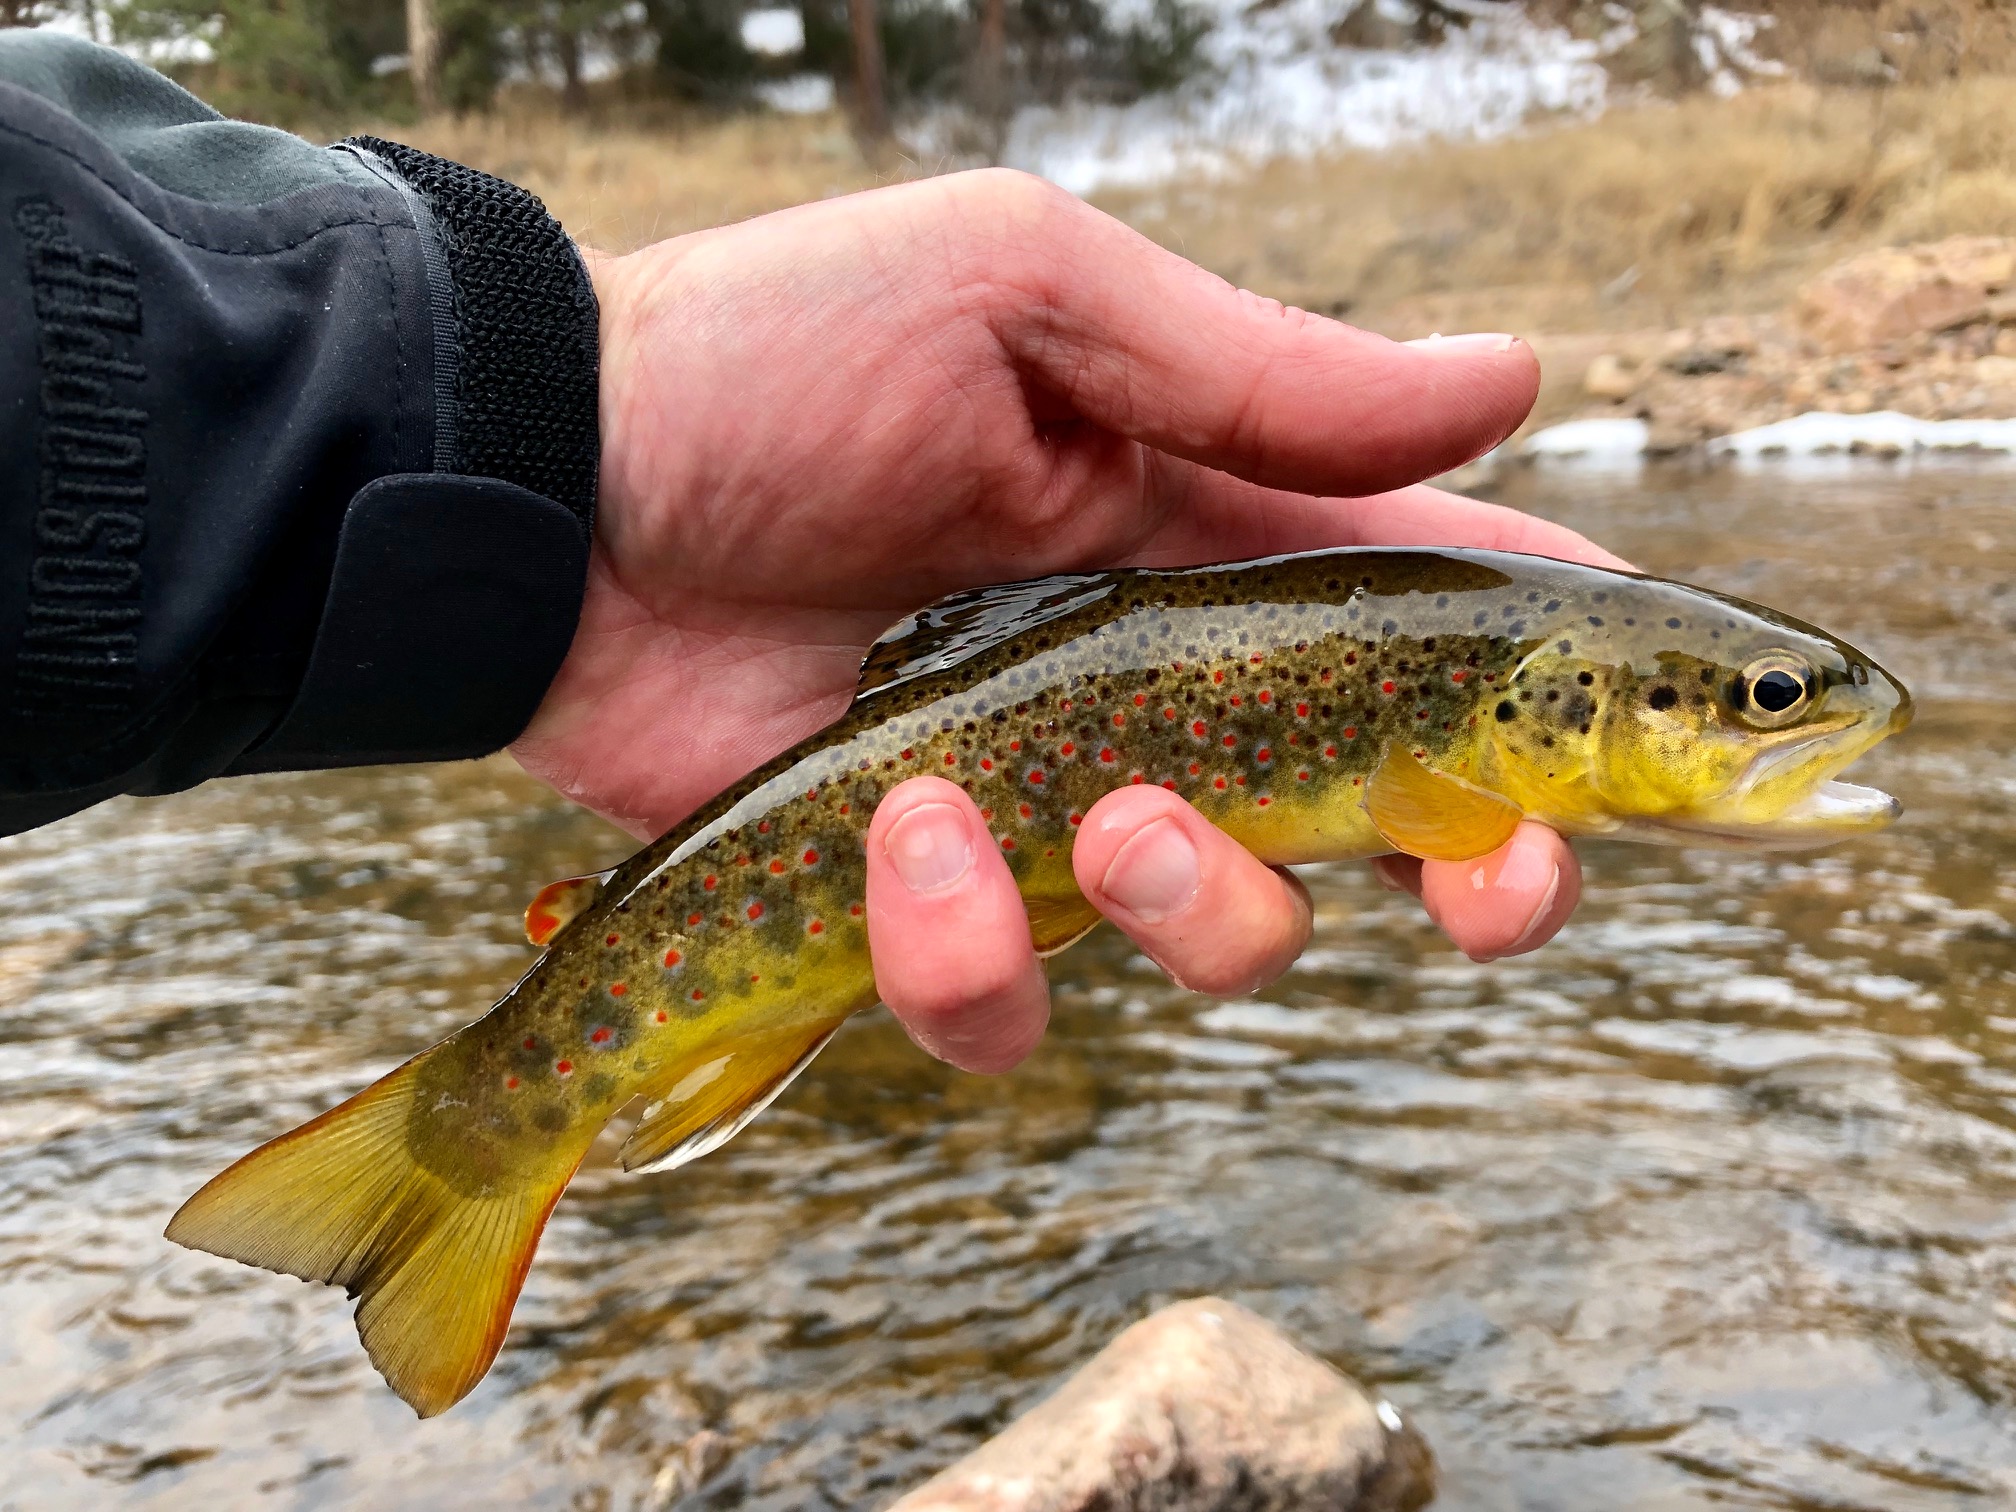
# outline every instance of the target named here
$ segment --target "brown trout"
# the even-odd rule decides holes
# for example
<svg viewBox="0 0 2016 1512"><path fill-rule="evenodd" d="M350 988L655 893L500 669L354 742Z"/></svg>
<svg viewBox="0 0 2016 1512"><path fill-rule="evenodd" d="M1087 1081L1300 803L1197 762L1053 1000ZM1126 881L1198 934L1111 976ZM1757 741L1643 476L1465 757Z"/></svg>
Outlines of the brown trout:
<svg viewBox="0 0 2016 1512"><path fill-rule="evenodd" d="M444 1410L473 1388L495 1357L546 1218L600 1129L633 1100L646 1104L619 1157L629 1171L667 1169L720 1146L775 1098L849 1016L877 999L864 919L865 833L878 800L902 779L929 772L959 783L980 805L1025 899L1036 949L1054 954L1098 922L1072 879L1073 830L1100 796L1126 783L1167 786L1270 864L1310 863L1393 852L1456 860L1490 853L1529 815L1566 833L1682 843L1810 845L1883 825L1899 810L1889 796L1831 779L1911 716L1908 692L1864 654L1811 626L1735 599L1669 582L1499 552L1386 549L1330 552L1181 571L1122 570L978 590L915 614L872 648L849 714L755 773L610 873L548 888L528 911L528 934L548 949L489 1013L324 1115L247 1155L188 1200L167 1229L179 1243L350 1290L362 1343L389 1384L424 1417Z"/></svg>

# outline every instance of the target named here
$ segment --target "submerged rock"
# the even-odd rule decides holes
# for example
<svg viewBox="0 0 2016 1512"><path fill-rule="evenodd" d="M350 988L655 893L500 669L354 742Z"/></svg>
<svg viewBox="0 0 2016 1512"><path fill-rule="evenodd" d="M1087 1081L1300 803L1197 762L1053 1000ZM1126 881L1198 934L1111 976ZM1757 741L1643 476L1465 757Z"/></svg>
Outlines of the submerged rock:
<svg viewBox="0 0 2016 1512"><path fill-rule="evenodd" d="M1432 1499L1436 1474L1429 1446L1390 1406L1298 1347L1276 1327L1237 1304L1205 1297L1172 1305L1127 1329L1050 1396L977 1450L896 1503L890 1512L1258 1512L1408 1512Z"/></svg>

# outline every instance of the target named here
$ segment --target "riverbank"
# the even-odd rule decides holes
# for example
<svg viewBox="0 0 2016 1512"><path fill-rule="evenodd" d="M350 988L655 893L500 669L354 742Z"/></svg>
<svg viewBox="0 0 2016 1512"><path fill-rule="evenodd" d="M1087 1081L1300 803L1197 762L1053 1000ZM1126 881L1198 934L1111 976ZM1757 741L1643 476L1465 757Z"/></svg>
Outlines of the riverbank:
<svg viewBox="0 0 2016 1512"><path fill-rule="evenodd" d="M1655 449L1670 451L1809 410L1895 410L1928 419L2016 415L2016 308L1950 312L1926 329L1817 333L1801 310L1832 267L1872 251L1961 237L2016 237L2016 94L2002 78L1978 77L1936 85L1874 89L1781 83L1725 99L1705 95L1611 111L1599 120L1538 127L1516 138L1260 163L1247 172L1095 195L1093 202L1240 285L1392 335L1503 328L1531 336L1547 373L1530 429L1581 416L1628 414L1647 420ZM419 145L529 185L581 239L613 250L935 170L939 165L898 154L869 162L836 116L669 116L653 122L582 124L535 105L505 115L434 122L405 134Z"/></svg>

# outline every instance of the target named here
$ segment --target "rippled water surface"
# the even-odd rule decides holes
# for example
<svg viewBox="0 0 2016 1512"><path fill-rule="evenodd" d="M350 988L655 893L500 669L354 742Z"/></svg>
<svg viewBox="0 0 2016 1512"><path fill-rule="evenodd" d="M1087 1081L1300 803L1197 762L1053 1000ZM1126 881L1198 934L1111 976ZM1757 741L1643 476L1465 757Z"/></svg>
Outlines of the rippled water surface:
<svg viewBox="0 0 2016 1512"><path fill-rule="evenodd" d="M1785 859L1589 845L1590 899L1557 944L1521 961L1471 966L1356 866L1312 873L1320 927L1301 965L1261 998L1219 1005L1174 990L1109 934L1054 963L1058 1013L1044 1049L1012 1077L971 1079L925 1061L880 1014L854 1024L770 1115L724 1152L667 1177L623 1178L603 1147L558 1210L497 1371L448 1417L419 1425L367 1367L340 1294L177 1250L158 1236L179 1199L246 1148L320 1110L484 1008L527 960L515 917L538 882L609 863L627 847L502 764L241 781L162 801L117 804L0 846L0 1413L12 1448L0 1506L873 1508L994 1431L1129 1322L1168 1300L1213 1290L1251 1305L1409 1410L1441 1456L1445 1509L2016 1507L2016 688L2016 475L1867 465L1824 476L1516 477L1506 497L1600 536L1647 567L1775 603L1860 641L1915 687L1918 725L1858 769L1910 805L1896 829L1821 856Z"/></svg>

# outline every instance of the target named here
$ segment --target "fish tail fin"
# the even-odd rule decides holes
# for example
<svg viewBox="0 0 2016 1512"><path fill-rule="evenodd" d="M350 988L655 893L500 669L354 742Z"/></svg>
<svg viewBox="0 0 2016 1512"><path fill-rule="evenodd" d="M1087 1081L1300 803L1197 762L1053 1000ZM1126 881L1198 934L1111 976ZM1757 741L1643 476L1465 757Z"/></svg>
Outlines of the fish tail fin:
<svg viewBox="0 0 2016 1512"><path fill-rule="evenodd" d="M547 1218L598 1130L589 1127L491 1172L477 1173L466 1149L425 1150L433 1120L413 1118L423 1068L436 1046L325 1114L244 1156L191 1197L172 1218L166 1236L179 1244L305 1279L341 1285L357 1300L356 1326L369 1357L392 1388L425 1419L453 1405L485 1375L501 1346L512 1310ZM462 1173L464 1180L446 1181L440 1170Z"/></svg>

